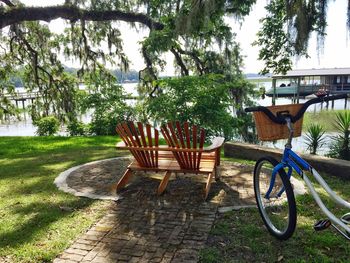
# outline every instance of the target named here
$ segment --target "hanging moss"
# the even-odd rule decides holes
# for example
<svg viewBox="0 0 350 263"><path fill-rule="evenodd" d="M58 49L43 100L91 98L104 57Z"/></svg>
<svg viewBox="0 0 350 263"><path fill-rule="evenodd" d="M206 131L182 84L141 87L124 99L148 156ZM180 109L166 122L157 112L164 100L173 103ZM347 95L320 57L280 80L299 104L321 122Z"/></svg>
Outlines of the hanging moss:
<svg viewBox="0 0 350 263"><path fill-rule="evenodd" d="M260 46L259 58L265 61L265 66L262 72L266 73L271 71L275 73L284 73L291 68L292 63L291 58L295 56L307 56L307 50L310 37L314 31L317 35L317 48L319 52L323 51L325 36L328 1L326 0L272 0L266 7L267 11L267 15L262 21L262 27L259 32L256 44ZM272 48L271 45L280 47L278 48Z"/></svg>

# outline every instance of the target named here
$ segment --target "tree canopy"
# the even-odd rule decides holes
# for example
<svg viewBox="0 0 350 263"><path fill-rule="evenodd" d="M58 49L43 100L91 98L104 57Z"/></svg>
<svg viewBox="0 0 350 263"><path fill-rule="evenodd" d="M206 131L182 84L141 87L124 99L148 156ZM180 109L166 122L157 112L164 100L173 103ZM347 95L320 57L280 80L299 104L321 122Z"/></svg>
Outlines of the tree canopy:
<svg viewBox="0 0 350 263"><path fill-rule="evenodd" d="M132 28L148 28L149 34L141 43L141 51L146 67L140 71L139 76L148 93L154 96L158 89L157 83L158 73L164 66L166 62L161 59L161 55L169 51L174 55L175 63L180 75L216 73L211 68L217 68L224 62L229 65L237 49L237 45L229 26L224 21L225 14L232 14L239 18L248 14L255 0L244 1L232 0L209 1L191 0L144 0L122 1L92 0L88 1L76 0L66 0L64 4L55 6L37 7L26 6L20 1L0 0L0 28L3 32L0 36L0 67L9 73L19 68L24 68L22 77L25 87L30 90L37 89L43 96L43 101L38 106L46 115L51 110L57 115L73 112L76 106L70 99L76 91L72 88L83 78L97 79L96 70L100 72L104 71L106 63L126 70L130 62L123 51L119 21L128 22ZM81 67L76 78L65 72L63 63L64 59L74 59L80 62ZM60 34L51 31L47 22L60 17L66 21L64 33ZM108 80L115 80L106 74L101 74L98 78L104 77Z"/></svg>
<svg viewBox="0 0 350 263"><path fill-rule="evenodd" d="M138 0L122 1L92 0L88 1L76 0L67 0L61 5L41 7L26 6L18 0L0 0L0 29L9 34L3 34L0 41L2 58L10 57L22 65L30 65L33 75L33 81L40 87L40 75L47 75L53 82L60 69L48 68L45 73L47 62L60 64L61 55L79 60L82 66L81 73L100 66L107 61L122 68L127 68L129 62L122 49L118 20L127 22L134 27L149 28L149 36L140 44L146 67L139 75L147 84L156 79L159 70L166 63L160 59L160 55L168 51L173 53L176 65L181 75L188 75L192 72L201 75L210 72L208 50L212 50L215 45L222 48L223 54L229 53L234 45L234 36L224 19L228 14L242 20L248 14L256 0L241 1L235 0ZM270 0L266 7L268 14L263 20L256 44L261 47L259 58L265 61L265 67L262 72L283 72L291 66L291 58L296 55L306 55L309 37L312 32L318 33L319 47L322 47L325 34L327 7L329 0ZM57 35L50 31L46 23L59 17L67 21L64 34ZM102 43L107 43L108 51L101 49ZM350 12L348 7L348 17Z"/></svg>
<svg viewBox="0 0 350 263"><path fill-rule="evenodd" d="M324 40L326 36L327 18L327 13L329 0L270 0L266 7L267 16L261 20L262 26L257 36L257 41L254 43L260 47L259 59L265 61L265 66L260 72L264 74L269 72L278 73L284 73L292 67L292 57L308 56L307 51L310 37L312 33L316 33L317 37L317 49L322 51L324 44ZM343 11L347 13L347 19L346 24L349 31L350 27L350 1L348 1L348 9Z"/></svg>
<svg viewBox="0 0 350 263"><path fill-rule="evenodd" d="M28 90L38 90L43 96L43 100L35 105L41 113L53 112L59 116L75 111L76 105L72 99L76 94L76 86L81 80L116 81L105 68L106 63L127 70L129 61L123 50L119 21L127 22L131 27L148 29L148 35L139 45L146 67L139 72L139 78L150 95L155 96L160 89L157 81L159 72L167 62L162 59L162 53L172 52L176 68L181 76L215 73L230 75L240 74L241 58L238 45L235 41L235 36L225 18L230 15L242 21L249 13L256 0L132 0L126 1L88 0L66 0L62 5L39 7L26 6L18 0L0 0L0 66L2 73L1 86L11 86L10 80L13 72L21 68L23 83ZM327 0L272 0L267 3L268 16L263 20L256 44L261 47L260 58L266 62L263 72L284 72L291 67L292 56L307 55L306 51L310 34L314 32L318 32L320 47L325 36ZM81 66L76 77L66 72L63 64L65 59L73 59L79 61ZM59 34L51 31L47 23L58 18L65 19L65 31ZM96 72L105 72L97 76Z"/></svg>
<svg viewBox="0 0 350 263"><path fill-rule="evenodd" d="M19 1L1 1L0 12L0 28L8 32L2 36L1 43L4 53L13 58L30 65L36 85L40 87L40 75L52 75L53 69L46 72L42 69L47 67L46 61L57 64L61 55L79 60L82 66L81 73L95 68L107 61L113 65L117 65L125 69L129 62L122 49L120 34L117 22L122 21L127 22L134 27L148 27L149 35L141 44L143 57L147 67L141 72L140 77L146 82L156 79L158 70L166 63L160 60L160 55L168 51L173 52L176 63L182 75L187 75L193 70L201 74L208 72L205 50L211 49L216 44L224 48L224 52L229 53L233 44L233 36L228 25L224 21L224 14L233 14L237 17L242 17L248 14L255 0L243 1L229 0L211 1L177 0L179 1L159 0L146 1L142 0L128 1L116 1L94 0L88 1L73 0L65 1L64 5L41 7L26 7ZM66 19L67 25L64 34L58 35L50 31L46 23L39 23L39 21L48 22L58 18ZM108 53L101 49L103 42L108 44Z"/></svg>

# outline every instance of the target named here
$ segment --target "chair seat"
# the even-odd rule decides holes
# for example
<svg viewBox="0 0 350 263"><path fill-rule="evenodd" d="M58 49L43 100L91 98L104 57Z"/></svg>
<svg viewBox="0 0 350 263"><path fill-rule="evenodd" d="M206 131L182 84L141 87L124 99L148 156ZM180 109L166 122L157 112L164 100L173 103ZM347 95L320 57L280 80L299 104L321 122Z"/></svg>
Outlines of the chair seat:
<svg viewBox="0 0 350 263"><path fill-rule="evenodd" d="M177 160L176 160L171 152L159 152L158 163L158 167L152 167L148 168L141 165L135 160L127 167L132 170L155 171L165 171L178 172L187 173L206 174L213 171L215 167L215 163L216 157L214 153L203 153L201 162L200 163L199 169L190 169L192 168L185 169L181 168Z"/></svg>

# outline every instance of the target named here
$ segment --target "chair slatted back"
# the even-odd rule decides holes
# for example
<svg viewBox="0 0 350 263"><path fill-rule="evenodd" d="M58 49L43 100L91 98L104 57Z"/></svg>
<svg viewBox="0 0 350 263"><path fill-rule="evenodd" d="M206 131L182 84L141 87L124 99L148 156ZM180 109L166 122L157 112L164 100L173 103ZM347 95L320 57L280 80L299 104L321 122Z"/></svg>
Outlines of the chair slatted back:
<svg viewBox="0 0 350 263"><path fill-rule="evenodd" d="M205 137L204 129L198 129L196 125L192 126L192 134L190 131L188 122L184 122L182 129L180 122L176 120L175 126L170 121L168 124L161 127L161 131L166 141L169 146L174 148L191 149L199 149L203 149ZM194 170L198 170L200 166L200 162L202 153L198 152L174 151L173 153L181 168L184 169Z"/></svg>
<svg viewBox="0 0 350 263"><path fill-rule="evenodd" d="M144 147L159 147L159 134L158 130L154 128L154 138L152 138L152 129L150 125L146 123L145 128L141 122L137 122L137 128L134 123L130 121L129 123L124 122L117 125L116 130L126 146L132 147L136 147L139 149L130 149L130 151L140 166L149 168L158 167L158 151L148 150L144 150Z"/></svg>

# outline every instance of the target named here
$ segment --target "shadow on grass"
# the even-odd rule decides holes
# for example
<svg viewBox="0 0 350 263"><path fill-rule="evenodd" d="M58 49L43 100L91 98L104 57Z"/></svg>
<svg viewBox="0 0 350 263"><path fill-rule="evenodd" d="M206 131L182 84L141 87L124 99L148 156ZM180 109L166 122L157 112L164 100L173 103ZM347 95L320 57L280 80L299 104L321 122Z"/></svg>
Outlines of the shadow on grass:
<svg viewBox="0 0 350 263"><path fill-rule="evenodd" d="M60 172L71 167L85 163L101 159L123 156L125 152L118 152L113 149L104 147L91 149L91 146L90 149L80 150L71 150L64 153L53 153L36 155L36 153L27 156L15 157L7 160L3 160L0 169L0 180L19 177L23 178L30 177L36 177L47 176L48 174Z"/></svg>
<svg viewBox="0 0 350 263"><path fill-rule="evenodd" d="M42 202L36 202L25 205L18 204L11 207L10 209L11 213L15 214L23 218L11 231L2 233L0 240L0 248L8 247L17 248L28 242L32 242L34 237L38 238L36 233L42 232L44 236L48 234L49 226L55 222L59 221L63 218L68 217L72 217L76 211L85 209L91 205L94 201L89 199L75 199L75 200L58 203Z"/></svg>
<svg viewBox="0 0 350 263"><path fill-rule="evenodd" d="M210 263L217 262L229 262L233 259L238 262L304 262L347 262L350 251L349 242L341 236L332 228L319 232L313 231L313 224L324 216L310 194L296 196L298 218L297 227L293 236L288 241L281 241L270 235L265 227L257 209L243 209L219 215L209 236L205 248L201 250L201 257L200 262ZM348 183L344 184L344 181L333 177L326 178L331 187L348 200L349 195L347 189ZM327 206L334 212L340 215L346 211L335 205L325 192L318 189L320 196Z"/></svg>
<svg viewBox="0 0 350 263"><path fill-rule="evenodd" d="M53 183L59 173L73 166L96 160L114 157L119 155L114 148L114 143L118 141L116 137L91 137L85 138L45 137L7 137L0 140L0 153L1 159L0 164L0 209L1 225L0 248L5 255L10 254L13 248L22 249L21 245L29 246L34 251L41 249L34 244L39 240L45 240L48 231L59 230L52 234L52 242L63 242L62 237L58 238L60 231L69 231L71 227L76 227L71 223L86 216L85 212L95 201L83 198L77 198L59 191ZM67 225L67 229L63 229L62 226L52 226L57 223ZM64 242L68 242L70 237L65 237ZM71 217L76 219L69 220Z"/></svg>
<svg viewBox="0 0 350 263"><path fill-rule="evenodd" d="M229 213L221 214L217 219L206 244L205 248L201 250L201 258L200 262L210 263L219 262L229 262L233 259L238 262L335 262L347 262L349 250L348 242L342 237L338 235L332 229L319 232L315 232L311 224L305 221L301 218L298 223L295 233L291 238L285 241L281 241L270 235L263 223L258 211L255 209L242 209L237 211L233 211Z"/></svg>

